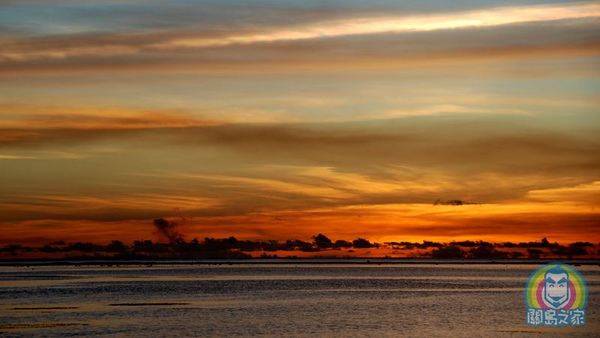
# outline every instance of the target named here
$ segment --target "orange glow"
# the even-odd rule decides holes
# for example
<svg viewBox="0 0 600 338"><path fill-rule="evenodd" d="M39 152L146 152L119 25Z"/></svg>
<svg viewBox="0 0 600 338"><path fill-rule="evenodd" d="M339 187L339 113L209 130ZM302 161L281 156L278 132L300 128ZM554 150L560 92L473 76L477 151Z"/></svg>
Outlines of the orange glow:
<svg viewBox="0 0 600 338"><path fill-rule="evenodd" d="M582 240L600 243L600 230L597 226L600 217L600 213L589 208L560 204L540 204L530 203L521 205L487 205L435 206L428 204L373 206L363 206L297 211L264 212L242 216L222 216L181 218L176 216L170 218L180 224L179 230L187 240L209 237L222 238L233 236L241 240L296 239L307 240L319 233L323 233L334 240L339 239L351 240L360 237L379 243L395 241L421 242L425 240L444 242L467 240L505 241L520 242L539 241L542 236L563 244ZM153 231L152 220L109 222L74 221L47 221L23 222L5 232L1 244L19 243L26 244L42 244L52 241L91 241L105 244L115 239L131 242L140 239L160 240ZM45 228L43 232L36 231Z"/></svg>

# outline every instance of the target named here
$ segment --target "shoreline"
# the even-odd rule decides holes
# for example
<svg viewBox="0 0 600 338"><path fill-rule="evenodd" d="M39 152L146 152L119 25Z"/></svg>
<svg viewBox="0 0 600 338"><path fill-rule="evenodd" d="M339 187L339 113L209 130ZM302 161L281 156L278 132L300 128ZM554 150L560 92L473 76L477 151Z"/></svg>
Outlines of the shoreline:
<svg viewBox="0 0 600 338"><path fill-rule="evenodd" d="M203 265L284 265L288 264L305 265L354 265L358 264L371 265L415 265L419 264L436 265L489 265L493 264L504 265L541 265L557 261L576 266L589 266L600 265L600 260L594 259L560 260L545 259L535 260L528 259L520 260L513 259L505 260L469 260L443 259L381 258L285 258L271 259L252 258L250 259L213 259L191 260L76 260L65 259L61 260L6 260L0 261L0 267L80 266L97 266L108 267L131 266L143 266L150 267L155 265L166 266Z"/></svg>

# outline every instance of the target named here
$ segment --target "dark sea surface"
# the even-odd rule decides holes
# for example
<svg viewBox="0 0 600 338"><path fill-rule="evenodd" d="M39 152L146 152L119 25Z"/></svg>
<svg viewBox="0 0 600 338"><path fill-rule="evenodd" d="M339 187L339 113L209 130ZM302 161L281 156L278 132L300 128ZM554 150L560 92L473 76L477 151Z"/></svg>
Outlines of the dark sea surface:
<svg viewBox="0 0 600 338"><path fill-rule="evenodd" d="M541 265L529 264L389 264L383 262L326 262L302 264L284 260L276 263L234 264L185 264L98 266L42 266L0 267L0 337L315 337L600 337L600 267L596 265L577 266L590 288L585 326L556 328L527 326L525 322L526 312L523 297L523 289L530 274Z"/></svg>

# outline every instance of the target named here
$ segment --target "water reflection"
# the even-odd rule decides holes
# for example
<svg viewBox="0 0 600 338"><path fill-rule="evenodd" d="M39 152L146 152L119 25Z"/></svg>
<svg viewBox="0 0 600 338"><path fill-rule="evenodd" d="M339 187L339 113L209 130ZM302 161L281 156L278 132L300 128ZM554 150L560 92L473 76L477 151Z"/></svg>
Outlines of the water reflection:
<svg viewBox="0 0 600 338"><path fill-rule="evenodd" d="M251 265L200 265L96 267L37 267L33 269L0 267L0 332L10 336L111 336L118 335L160 337L167 336L356 336L428 336L461 337L465 336L498 337L528 336L531 332L542 332L557 336L576 333L581 336L596 337L599 331L600 269L596 266L579 267L590 287L587 325L574 331L569 328L548 330L526 326L523 299L523 288L528 276L537 266L505 265L396 265L325 264L311 265L279 264L255 264Z"/></svg>

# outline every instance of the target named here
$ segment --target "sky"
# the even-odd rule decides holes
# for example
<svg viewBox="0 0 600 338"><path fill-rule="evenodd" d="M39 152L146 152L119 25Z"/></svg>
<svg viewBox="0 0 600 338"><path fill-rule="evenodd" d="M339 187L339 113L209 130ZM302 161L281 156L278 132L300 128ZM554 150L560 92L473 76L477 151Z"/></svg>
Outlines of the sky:
<svg viewBox="0 0 600 338"><path fill-rule="evenodd" d="M152 221L160 216L177 222L186 239L233 236L242 239L307 239L320 232L335 240L362 237L375 241L467 240L530 241L547 237L551 242L600 241L600 19L600 4L596 1L507 0L411 1L262 1L0 0L0 165L0 243L41 244L57 240L105 243L114 240L156 239ZM434 205L435 201L462 200L464 205Z"/></svg>

